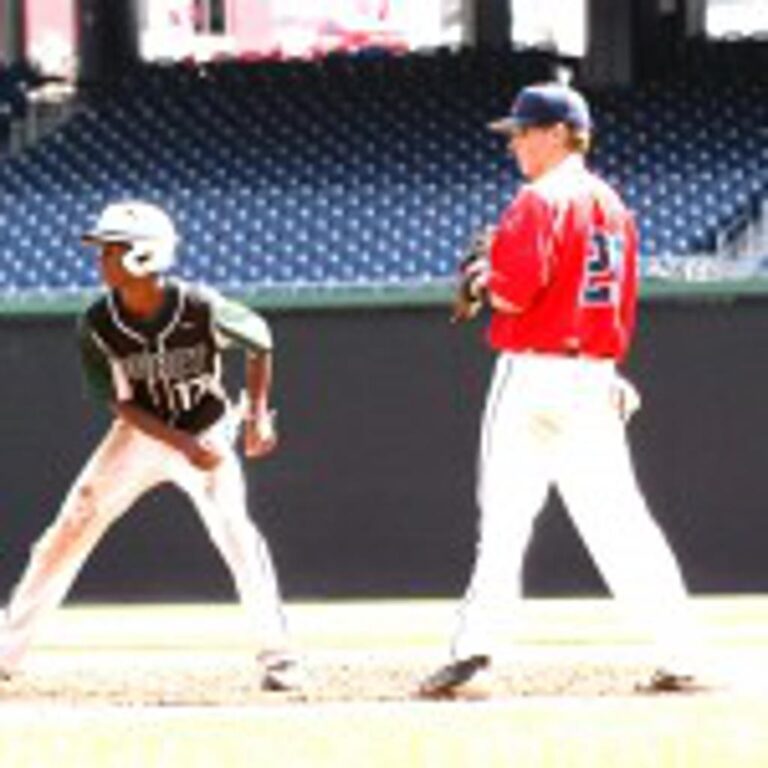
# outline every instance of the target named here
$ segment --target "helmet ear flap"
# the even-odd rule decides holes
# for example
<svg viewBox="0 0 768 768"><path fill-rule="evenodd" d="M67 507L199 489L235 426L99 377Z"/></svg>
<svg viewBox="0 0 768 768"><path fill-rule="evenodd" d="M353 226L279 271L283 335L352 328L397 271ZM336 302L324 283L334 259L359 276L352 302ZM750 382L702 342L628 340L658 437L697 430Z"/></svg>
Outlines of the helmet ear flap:
<svg viewBox="0 0 768 768"><path fill-rule="evenodd" d="M140 277L160 270L154 268L152 251L141 246L145 244L133 244L129 250L124 254L122 259L123 267L134 276Z"/></svg>
<svg viewBox="0 0 768 768"><path fill-rule="evenodd" d="M162 208L139 200L111 204L105 208L96 224L95 228L84 236L84 242L124 242L130 246L122 258L123 267L131 274L138 277L163 272L173 266L178 238L173 222Z"/></svg>

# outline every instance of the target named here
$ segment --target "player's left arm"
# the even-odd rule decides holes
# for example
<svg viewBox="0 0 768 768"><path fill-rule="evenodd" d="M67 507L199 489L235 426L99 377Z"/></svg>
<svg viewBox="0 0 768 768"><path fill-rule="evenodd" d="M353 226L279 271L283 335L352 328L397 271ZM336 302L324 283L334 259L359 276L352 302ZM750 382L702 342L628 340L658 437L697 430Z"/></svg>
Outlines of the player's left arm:
<svg viewBox="0 0 768 768"><path fill-rule="evenodd" d="M273 373L273 361L271 351L255 352L249 349L246 354L246 387L248 400L243 418L243 447L245 455L250 458L258 458L270 452L276 447L278 438L276 424L275 411L271 410L269 403Z"/></svg>
<svg viewBox="0 0 768 768"><path fill-rule="evenodd" d="M635 329L637 306L637 297L639 285L639 264L638 260L639 242L637 227L633 217L629 214L624 229L624 249L623 274L624 284L621 298L620 319L624 332L628 339L632 338Z"/></svg>
<svg viewBox="0 0 768 768"><path fill-rule="evenodd" d="M273 381L273 336L269 325L263 316L239 303L217 295L212 303L216 330L220 338L227 344L235 344L245 350L245 371L246 401L243 405L243 451L248 458L258 458L272 451L277 445L277 432L274 412L270 406Z"/></svg>
<svg viewBox="0 0 768 768"><path fill-rule="evenodd" d="M618 314L617 323L628 340L632 338L636 322L637 298L639 279L638 248L638 235L636 225L632 216L628 215L625 223L623 235L623 252L620 270L620 289L618 305L615 310ZM642 399L636 386L624 375L618 372L611 391L612 402L622 421L627 423L642 406ZM625 344L628 351L629 341Z"/></svg>

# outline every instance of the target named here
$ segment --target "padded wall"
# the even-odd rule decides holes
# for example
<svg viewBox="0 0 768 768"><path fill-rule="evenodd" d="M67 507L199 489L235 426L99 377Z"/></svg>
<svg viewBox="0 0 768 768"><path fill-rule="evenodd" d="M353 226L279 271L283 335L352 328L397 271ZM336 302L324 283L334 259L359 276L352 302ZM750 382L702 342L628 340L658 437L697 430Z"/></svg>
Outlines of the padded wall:
<svg viewBox="0 0 768 768"><path fill-rule="evenodd" d="M278 341L276 399L283 439L280 454L248 470L254 513L271 541L285 590L289 597L422 594L455 595L462 589L470 567L476 513L472 496L476 431L491 359L479 338L479 328L451 329L441 308L405 310L325 311L271 315ZM639 476L655 511L679 552L690 582L696 591L762 591L768 589L765 548L768 537L768 473L766 469L768 361L762 346L768 335L768 299L746 299L734 302L657 300L644 306L637 343L629 367L644 394L645 408L632 428ZM4 318L0 323L0 362L3 372L0 401L4 461L0 466L0 593L6 594L24 563L27 548L43 528L104 429L106 417L82 399L71 318ZM78 599L205 599L231 596L227 575L186 500L174 489L163 489L146 498L107 535L75 588ZM571 526L556 502L543 513L526 565L529 589L536 594L591 593L602 586Z"/></svg>

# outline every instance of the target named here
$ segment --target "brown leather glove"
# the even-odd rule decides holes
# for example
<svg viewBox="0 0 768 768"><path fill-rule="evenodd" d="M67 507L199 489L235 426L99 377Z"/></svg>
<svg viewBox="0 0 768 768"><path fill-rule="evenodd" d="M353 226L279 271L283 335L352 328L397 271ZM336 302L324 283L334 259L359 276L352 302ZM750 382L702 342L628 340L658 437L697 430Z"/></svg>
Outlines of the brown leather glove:
<svg viewBox="0 0 768 768"><path fill-rule="evenodd" d="M488 257L494 233L492 228L486 227L474 233L468 243L459 265L455 294L452 304L451 321L455 323L468 321L476 317L486 300L486 284L489 273L489 264Z"/></svg>

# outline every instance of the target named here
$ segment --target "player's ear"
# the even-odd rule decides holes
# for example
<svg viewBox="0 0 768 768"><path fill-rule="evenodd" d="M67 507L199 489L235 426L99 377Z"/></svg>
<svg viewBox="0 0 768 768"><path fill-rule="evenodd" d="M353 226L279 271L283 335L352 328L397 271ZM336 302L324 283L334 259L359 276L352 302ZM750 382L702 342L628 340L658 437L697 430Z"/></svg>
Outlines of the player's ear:
<svg viewBox="0 0 768 768"><path fill-rule="evenodd" d="M554 138L559 145L565 146L570 148L570 144L571 132L569 127L564 123L556 123L550 129Z"/></svg>

